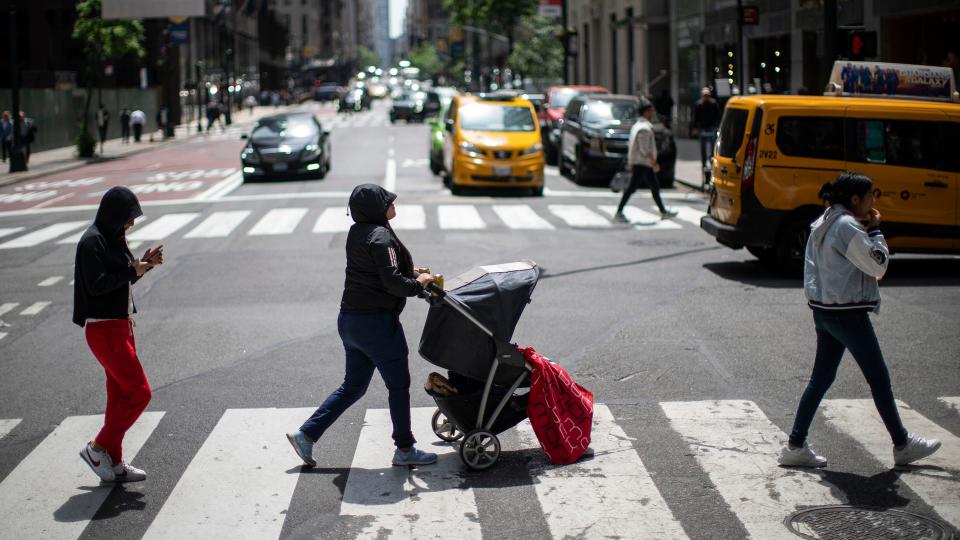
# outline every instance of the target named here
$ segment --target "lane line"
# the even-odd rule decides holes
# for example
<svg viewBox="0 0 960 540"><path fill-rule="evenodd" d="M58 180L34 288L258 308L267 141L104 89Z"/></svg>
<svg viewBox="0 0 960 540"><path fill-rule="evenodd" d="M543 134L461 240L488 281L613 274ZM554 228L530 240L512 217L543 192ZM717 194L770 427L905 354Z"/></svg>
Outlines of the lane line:
<svg viewBox="0 0 960 540"><path fill-rule="evenodd" d="M21 421L21 419L0 419L0 440L4 437L18 425Z"/></svg>
<svg viewBox="0 0 960 540"><path fill-rule="evenodd" d="M493 210L504 223L511 229L530 229L551 230L555 229L553 225L541 217L528 205L494 205Z"/></svg>
<svg viewBox="0 0 960 540"><path fill-rule="evenodd" d="M572 227L605 228L611 226L610 220L592 211L584 205L548 205L548 209L552 213Z"/></svg>
<svg viewBox="0 0 960 540"><path fill-rule="evenodd" d="M112 484L101 485L99 480L82 459L77 454L103 425L103 415L69 416L17 465L0 485L0 538L7 539L37 538L71 540L79 538L92 518L114 488ZM129 462L133 460L163 416L164 412L145 412L125 435L123 447L125 460Z"/></svg>
<svg viewBox="0 0 960 540"><path fill-rule="evenodd" d="M58 238L63 235L90 224L88 220L82 221L74 221L54 224L6 242L0 245L0 249L22 248L35 246L44 242Z"/></svg>
<svg viewBox="0 0 960 540"><path fill-rule="evenodd" d="M431 445L425 441L437 440L430 427L433 407L420 407L411 409L411 423L414 433L422 448L438 454L438 463L418 468L392 467L393 445L383 443L390 440L392 428L389 411L385 409L367 409L340 508L340 515L365 517L364 528L356 538L377 539L383 531L389 531L393 538L438 538L448 536L464 539L481 539L481 531L473 489L464 486L465 472L454 445Z"/></svg>
<svg viewBox="0 0 960 540"><path fill-rule="evenodd" d="M386 162L386 169L384 181L384 187L387 191L396 192L396 172L397 168L395 159L389 158Z"/></svg>
<svg viewBox="0 0 960 540"><path fill-rule="evenodd" d="M787 436L767 418L755 403L741 400L719 401L665 402L660 403L673 429L683 437L700 466L709 476L712 483L754 540L776 539L795 540L796 536L784 526L783 521L789 514L803 507L844 503L834 495L821 471L781 468L776 461Z"/></svg>
<svg viewBox="0 0 960 540"><path fill-rule="evenodd" d="M47 287L52 286L64 279L64 276L52 276L42 281L37 284L38 287Z"/></svg>
<svg viewBox="0 0 960 540"><path fill-rule="evenodd" d="M633 227L639 230L655 230L682 229L681 225L671 221L662 219L660 216L645 211L635 206L629 205L624 208L624 214L630 222ZM612 217L616 212L616 206L610 205L602 205L598 208L607 215Z"/></svg>
<svg viewBox="0 0 960 540"><path fill-rule="evenodd" d="M308 211L306 208L279 208L271 210L259 220L247 234L250 236L267 235L279 235L292 233Z"/></svg>
<svg viewBox="0 0 960 540"><path fill-rule="evenodd" d="M391 225L394 229L401 230L422 230L426 228L426 214L423 205L396 205L397 216L391 221Z"/></svg>
<svg viewBox="0 0 960 540"><path fill-rule="evenodd" d="M236 171L227 176L225 179L215 184L206 191L196 196L196 199L206 201L214 201L219 199L231 192L243 184L243 177L241 171Z"/></svg>
<svg viewBox="0 0 960 540"><path fill-rule="evenodd" d="M52 303L49 301L40 301L36 302L27 308L23 310L20 314L22 316L33 316L38 314L44 309Z"/></svg>
<svg viewBox="0 0 960 540"><path fill-rule="evenodd" d="M957 486L960 481L960 438L928 419L905 403L897 401L898 408L903 424L913 432L928 438L938 438L943 444L934 455L917 462L915 466L897 468L899 479L931 506L944 519L956 527L960 527L960 491ZM892 443L872 400L864 399L835 399L823 401L822 411L827 421L856 440L871 455L886 466L893 466Z"/></svg>
<svg viewBox="0 0 960 540"><path fill-rule="evenodd" d="M960 413L960 397L940 397L938 399L956 412Z"/></svg>
<svg viewBox="0 0 960 540"><path fill-rule="evenodd" d="M215 212L210 215L197 226L185 235L184 238L215 238L226 237L238 226L242 223L251 212L248 210L240 210L238 211L225 211Z"/></svg>
<svg viewBox="0 0 960 540"><path fill-rule="evenodd" d="M16 302L11 302L9 303L0 304L0 317L16 308L20 304Z"/></svg>
<svg viewBox="0 0 960 540"><path fill-rule="evenodd" d="M486 225L480 216L476 206L460 204L458 205L439 205L437 209L440 229L463 230L474 230L486 228Z"/></svg>
<svg viewBox="0 0 960 540"><path fill-rule="evenodd" d="M11 228L0 228L0 237L2 237L17 233L25 229L22 227L13 227Z"/></svg>
<svg viewBox="0 0 960 540"><path fill-rule="evenodd" d="M591 442L592 456L570 465L553 466L540 451L527 465L544 515L553 538L620 538L627 530L632 538L678 539L687 537L680 523L673 515L624 431L620 428L611 412L605 405L595 404ZM516 428L524 446L540 448L537 438L528 422L523 422Z"/></svg>
<svg viewBox="0 0 960 540"><path fill-rule="evenodd" d="M353 220L346 212L345 208L326 208L317 219L313 229L313 233L335 233L346 232L354 224Z"/></svg>
<svg viewBox="0 0 960 540"><path fill-rule="evenodd" d="M172 214L167 214L162 216L127 235L128 242L147 241L159 241L164 239L178 231L196 218L200 213L176 213Z"/></svg>
<svg viewBox="0 0 960 540"><path fill-rule="evenodd" d="M144 539L194 538L251 539L279 538L285 517L299 477L298 461L285 436L285 432L295 428L315 410L311 408L227 409L183 473L146 533Z"/></svg>

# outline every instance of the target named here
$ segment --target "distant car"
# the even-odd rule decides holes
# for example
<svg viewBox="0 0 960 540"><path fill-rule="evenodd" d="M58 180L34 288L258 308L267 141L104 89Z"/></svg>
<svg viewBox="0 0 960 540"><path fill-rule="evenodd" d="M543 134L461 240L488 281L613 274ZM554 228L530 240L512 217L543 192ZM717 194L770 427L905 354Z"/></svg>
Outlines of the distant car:
<svg viewBox="0 0 960 540"><path fill-rule="evenodd" d="M519 95L520 98L525 99L531 102L537 112L539 118L545 102L546 100L546 95L538 93L524 93Z"/></svg>
<svg viewBox="0 0 960 540"><path fill-rule="evenodd" d="M343 92L341 96L338 108L340 112L359 112L365 109L369 109L371 105L371 98L365 87L361 86L355 86Z"/></svg>
<svg viewBox="0 0 960 540"><path fill-rule="evenodd" d="M336 83L324 83L315 87L313 91L313 100L323 102L330 101L335 101L339 99L341 91L341 89Z"/></svg>
<svg viewBox="0 0 960 540"><path fill-rule="evenodd" d="M565 110L568 104L574 97L583 94L610 93L608 89L600 86L555 86L547 88L546 99L538 113L538 117L543 135L544 153L548 164L557 164L558 158L560 127L562 123Z"/></svg>
<svg viewBox="0 0 960 540"><path fill-rule="evenodd" d="M427 96L426 92L418 91L403 94L399 98L394 100L389 113L391 124L399 120L404 120L408 122L424 122L427 113L426 108Z"/></svg>
<svg viewBox="0 0 960 540"><path fill-rule="evenodd" d="M566 109L561 128L559 165L562 174L578 184L609 182L614 174L625 167L630 132L639 117L639 101L635 96L610 94L580 95L570 101ZM652 122L658 150L657 160L661 168L658 178L661 187L673 186L676 155L676 148L672 133L655 116Z"/></svg>
<svg viewBox="0 0 960 540"><path fill-rule="evenodd" d="M312 177L324 178L331 168L331 155L330 132L324 129L311 113L295 113L262 117L255 125L249 135L242 135L248 141L240 154L244 181L256 179Z"/></svg>

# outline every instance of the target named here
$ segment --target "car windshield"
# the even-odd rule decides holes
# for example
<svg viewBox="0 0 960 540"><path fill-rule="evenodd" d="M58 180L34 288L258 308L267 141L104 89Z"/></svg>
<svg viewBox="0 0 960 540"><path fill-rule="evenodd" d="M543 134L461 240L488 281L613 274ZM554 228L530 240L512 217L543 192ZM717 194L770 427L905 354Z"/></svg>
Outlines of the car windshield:
<svg viewBox="0 0 960 540"><path fill-rule="evenodd" d="M426 92L409 92L401 96L400 100L407 101L422 101L426 99Z"/></svg>
<svg viewBox="0 0 960 540"><path fill-rule="evenodd" d="M261 142L274 141L281 138L307 138L315 135L319 132L316 125L310 118L304 117L276 117L261 120L252 132L251 139L255 142Z"/></svg>
<svg viewBox="0 0 960 540"><path fill-rule="evenodd" d="M524 132L535 131L536 127L535 118L528 107L518 106L483 104L471 104L460 110L460 124L462 130L512 132Z"/></svg>
<svg viewBox="0 0 960 540"><path fill-rule="evenodd" d="M563 90L558 90L551 93L550 102L551 107L558 108L566 108L569 103L578 93L578 91L570 89L561 89Z"/></svg>
<svg viewBox="0 0 960 540"><path fill-rule="evenodd" d="M587 103L584 107L584 111L583 123L598 126L626 126L631 125L636 122L638 115L638 108L636 103L629 101L600 101Z"/></svg>

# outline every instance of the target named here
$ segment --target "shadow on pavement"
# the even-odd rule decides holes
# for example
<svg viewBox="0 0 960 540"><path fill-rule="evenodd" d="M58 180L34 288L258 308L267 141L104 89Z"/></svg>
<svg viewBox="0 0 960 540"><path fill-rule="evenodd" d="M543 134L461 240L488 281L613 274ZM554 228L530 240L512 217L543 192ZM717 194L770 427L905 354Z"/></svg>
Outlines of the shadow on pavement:
<svg viewBox="0 0 960 540"><path fill-rule="evenodd" d="M543 267L540 280L567 276L577 274L632 266L674 258L696 253L720 249L720 246L710 246L686 250L632 261L595 266L559 272L552 272Z"/></svg>
<svg viewBox="0 0 960 540"><path fill-rule="evenodd" d="M930 287L960 285L960 258L907 258L893 257L889 265L888 270L881 282L881 287L925 286ZM703 267L721 278L763 288L802 288L802 279L785 277L776 266L764 264L757 260L749 260L740 262L734 261L704 264Z"/></svg>
<svg viewBox="0 0 960 540"><path fill-rule="evenodd" d="M747 261L733 261L713 263L705 263L703 267L724 279L738 282L757 287L782 289L789 288L800 288L802 284L802 279L786 277L775 266L764 264L757 260L749 260Z"/></svg>

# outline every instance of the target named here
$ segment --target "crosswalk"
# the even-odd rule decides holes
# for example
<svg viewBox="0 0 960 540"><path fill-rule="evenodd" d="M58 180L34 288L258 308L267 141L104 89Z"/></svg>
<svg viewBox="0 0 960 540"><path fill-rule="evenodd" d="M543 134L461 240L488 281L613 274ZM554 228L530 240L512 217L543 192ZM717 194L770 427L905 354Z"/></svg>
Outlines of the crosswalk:
<svg viewBox="0 0 960 540"><path fill-rule="evenodd" d="M173 488L146 529L145 538L278 538L298 488L299 462L283 436L312 412L312 408L226 409L180 475ZM831 484L831 471L782 468L775 461L787 438L755 402L744 400L708 400L659 403L672 431L681 439L715 491L753 539L796 539L783 522L794 511L812 506L846 504L843 487ZM679 520L638 450L608 405L596 404L590 452L576 464L555 467L547 462L527 421L515 428L521 451L528 452L526 474L551 538L636 538L679 539L691 537L691 525ZM491 488L478 477L498 474L498 466L481 473L468 473L459 460L457 444L436 443L429 423L434 408L422 407L412 409L413 432L419 441L439 454L438 464L414 469L389 467L391 423L387 409L367 409L340 501L339 516L358 519L356 538L483 538L482 523L499 518L479 510L477 487ZM67 416L0 481L0 538L77 539L110 494L111 486L98 485L86 464L73 454L100 427L103 415ZM919 466L897 468L898 479L937 513L933 518L960 527L960 438L902 402L897 402L905 423L917 432L942 439L942 449ZM826 422L858 443L863 458L876 460L881 468L893 466L889 439L870 399L835 399L822 402ZM145 412L125 438L125 458L131 460L160 435L154 432L165 412ZM24 423L19 419L0 419L0 444ZM938 401L955 412L960 397L944 396ZM151 478L138 488L150 491Z"/></svg>
<svg viewBox="0 0 960 540"><path fill-rule="evenodd" d="M616 229L624 226L610 222L617 208L613 205L557 204L536 207L526 204L442 204L431 206L410 204L397 206L397 217L390 223L394 229L411 231L428 230L472 231L506 229L512 230L551 231L561 228L580 229ZM128 241L135 246L143 242L155 242L173 237L183 231L183 239L223 238L236 234L254 237L293 234L302 228L305 220L314 223L310 229L315 234L344 233L354 223L342 206L317 209L299 208L273 208L257 216L250 210L233 210L215 211L203 217L197 212L172 213L141 220L127 235ZM33 231L23 227L8 228L8 238L0 243L0 250L35 247L46 244L76 245L89 223L84 220L47 224ZM678 215L672 219L663 219L651 209L645 210L637 206L627 206L624 212L634 229L644 231L673 230L689 227L697 228L704 211L687 205L677 205Z"/></svg>

